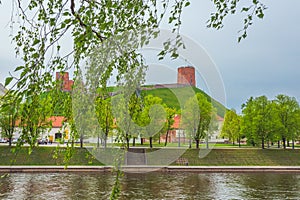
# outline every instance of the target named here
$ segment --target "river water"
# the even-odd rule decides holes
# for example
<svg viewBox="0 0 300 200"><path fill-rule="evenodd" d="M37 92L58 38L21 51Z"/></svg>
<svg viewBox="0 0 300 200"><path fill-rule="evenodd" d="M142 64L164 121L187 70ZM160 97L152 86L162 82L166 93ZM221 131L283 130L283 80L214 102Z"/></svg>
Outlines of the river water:
<svg viewBox="0 0 300 200"><path fill-rule="evenodd" d="M257 173L174 173L152 172L144 174L124 174L121 181L122 193L120 199L201 199L283 199L300 199L300 174ZM114 178L111 173L16 173L0 179L0 199L83 199L108 199L114 182Z"/></svg>

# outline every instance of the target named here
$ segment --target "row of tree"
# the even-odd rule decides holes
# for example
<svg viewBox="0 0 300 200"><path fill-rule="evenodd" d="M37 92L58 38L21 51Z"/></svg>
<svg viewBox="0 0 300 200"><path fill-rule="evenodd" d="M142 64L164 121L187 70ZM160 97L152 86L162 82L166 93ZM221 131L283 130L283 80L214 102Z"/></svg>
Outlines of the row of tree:
<svg viewBox="0 0 300 200"><path fill-rule="evenodd" d="M37 143L38 138L49 129L51 128L51 121L47 120L54 115L63 115L66 121L71 125L72 133L70 138L72 144L79 139L82 148L84 138L93 137L98 137L98 148L101 140L105 148L109 136L116 136L116 141L123 142L128 149L130 138L133 142L131 146L135 146L137 138L141 138L141 145L147 138L152 149L154 140L161 144L161 135L165 136L164 146L167 145L170 132L173 128L175 114L181 114L181 126L185 131L186 137L190 139L190 148L192 144L192 140L196 142L196 147L199 148L200 139L208 139L209 134L217 129L216 118L216 113L211 103L204 95L199 93L186 101L183 109L179 111L166 105L161 98L150 95L142 95L132 94L128 102L122 101L121 95L111 96L107 93L99 89L98 94L94 101L94 105L90 106L86 101L86 105L82 106L82 101L77 102L75 94L64 93L58 89L54 89L45 93L33 96L24 101L15 101L18 99L8 93L1 99L0 120L0 124L2 137L8 138L10 146L17 126L21 136L19 142L25 142L33 146ZM75 110L71 107L81 107L84 109ZM83 100L82 95L78 99Z"/></svg>
<svg viewBox="0 0 300 200"><path fill-rule="evenodd" d="M1 135L6 138L7 138L9 142L10 147L14 136L15 132L19 132L20 136L17 142L21 146L24 142L28 143L32 148L36 143L41 134L51 128L51 123L48 119L53 113L53 108L52 104L53 100L50 94L45 94L42 96L33 96L24 101L22 101L14 96L10 92L1 98L0 105L1 105L0 112L0 123Z"/></svg>
<svg viewBox="0 0 300 200"><path fill-rule="evenodd" d="M208 139L209 135L218 128L216 121L216 110L203 94L198 93L198 94L188 99L185 103L184 108L180 111L169 107L163 102L161 98L150 95L143 96L132 94L129 101L127 102L119 96L111 97L107 97L107 95L99 95L96 100L96 105L97 121L100 126L100 130L98 133L98 140L99 142L99 137L104 138L104 145L106 148L106 141L109 134L116 134L118 142L124 140L126 148L129 148L129 142L132 138L132 146L135 146L136 140L139 136L142 146L145 138L149 140L150 149L153 147L153 141L157 140L160 145L161 141L161 136L164 135L165 140L163 145L167 145L170 132L173 128L175 114L181 114L181 127L185 129L186 137L190 139L190 148L193 140L196 142L196 148L199 148L200 140L203 139Z"/></svg>
<svg viewBox="0 0 300 200"><path fill-rule="evenodd" d="M300 109L299 104L295 98L280 94L273 100L269 100L266 96L262 96L254 98L252 97L248 99L246 103L242 105L242 114L238 115L235 110L231 110L226 113L221 135L222 136L228 138L233 144L236 140L240 144L241 138L246 138L247 142L248 143L254 146L260 145L263 150L266 144L269 146L277 143L279 149L282 143L284 149L289 146L291 141L294 149L295 140L300 139Z"/></svg>

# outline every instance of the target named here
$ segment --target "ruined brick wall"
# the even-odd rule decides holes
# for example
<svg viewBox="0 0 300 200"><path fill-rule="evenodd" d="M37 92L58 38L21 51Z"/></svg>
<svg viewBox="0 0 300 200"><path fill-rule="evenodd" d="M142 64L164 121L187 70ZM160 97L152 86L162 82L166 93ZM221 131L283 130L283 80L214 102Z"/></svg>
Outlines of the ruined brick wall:
<svg viewBox="0 0 300 200"><path fill-rule="evenodd" d="M182 67L178 68L178 72L177 83L180 84L184 84L189 85L196 86L195 73L195 68L191 66L186 66L188 67Z"/></svg>

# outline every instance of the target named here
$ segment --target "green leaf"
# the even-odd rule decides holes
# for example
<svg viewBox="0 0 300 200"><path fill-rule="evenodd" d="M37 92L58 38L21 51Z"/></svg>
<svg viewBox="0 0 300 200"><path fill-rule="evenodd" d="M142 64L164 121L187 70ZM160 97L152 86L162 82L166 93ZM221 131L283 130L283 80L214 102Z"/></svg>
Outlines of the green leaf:
<svg viewBox="0 0 300 200"><path fill-rule="evenodd" d="M36 38L33 43L33 46L39 43L40 41L40 40Z"/></svg>
<svg viewBox="0 0 300 200"><path fill-rule="evenodd" d="M185 5L185 7L188 7L190 4L190 2L186 2Z"/></svg>
<svg viewBox="0 0 300 200"><path fill-rule="evenodd" d="M19 66L13 71L16 72L24 68L24 66Z"/></svg>
<svg viewBox="0 0 300 200"><path fill-rule="evenodd" d="M259 17L261 20L264 16L264 15L262 12L256 16Z"/></svg>
<svg viewBox="0 0 300 200"><path fill-rule="evenodd" d="M243 7L242 10L242 12L246 12L249 11L250 7Z"/></svg>
<svg viewBox="0 0 300 200"><path fill-rule="evenodd" d="M11 82L13 79L13 77L7 77L5 81L5 86L8 86Z"/></svg>

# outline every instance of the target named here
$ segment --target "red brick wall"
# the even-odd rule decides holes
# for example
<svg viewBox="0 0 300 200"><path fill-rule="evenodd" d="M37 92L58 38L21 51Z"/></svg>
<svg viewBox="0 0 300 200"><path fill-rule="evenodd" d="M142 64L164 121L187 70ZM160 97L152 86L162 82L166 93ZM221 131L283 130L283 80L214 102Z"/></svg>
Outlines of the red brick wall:
<svg viewBox="0 0 300 200"><path fill-rule="evenodd" d="M196 86L195 73L195 68L190 66L186 66L188 67L182 67L178 68L178 72L177 83L180 84L186 84L194 86Z"/></svg>
<svg viewBox="0 0 300 200"><path fill-rule="evenodd" d="M56 72L56 80L61 80L61 90L66 91L71 91L73 83L73 81L71 80L69 80L69 73L67 72Z"/></svg>

